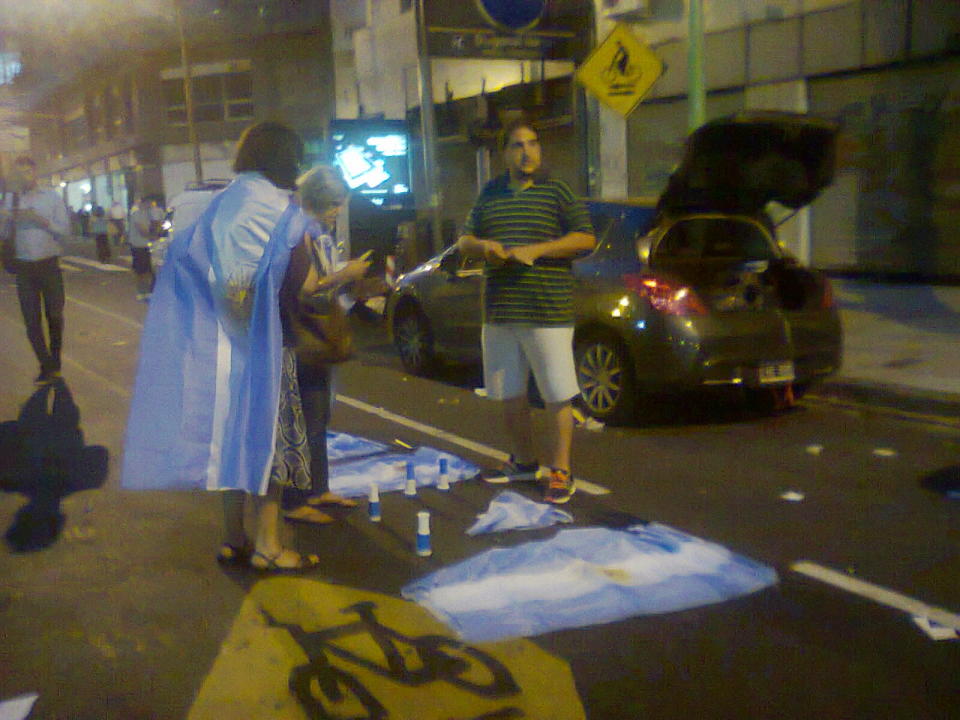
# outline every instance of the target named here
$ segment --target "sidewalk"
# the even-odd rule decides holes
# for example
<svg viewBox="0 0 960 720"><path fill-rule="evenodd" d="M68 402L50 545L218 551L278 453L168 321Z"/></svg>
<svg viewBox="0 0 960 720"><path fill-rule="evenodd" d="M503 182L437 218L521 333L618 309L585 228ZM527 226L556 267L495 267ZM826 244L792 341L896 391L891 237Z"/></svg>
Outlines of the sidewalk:
<svg viewBox="0 0 960 720"><path fill-rule="evenodd" d="M832 280L841 315L844 333L844 356L841 371L816 390L818 395L896 407L901 409L959 418L960 412L960 287L886 284L859 280Z"/></svg>

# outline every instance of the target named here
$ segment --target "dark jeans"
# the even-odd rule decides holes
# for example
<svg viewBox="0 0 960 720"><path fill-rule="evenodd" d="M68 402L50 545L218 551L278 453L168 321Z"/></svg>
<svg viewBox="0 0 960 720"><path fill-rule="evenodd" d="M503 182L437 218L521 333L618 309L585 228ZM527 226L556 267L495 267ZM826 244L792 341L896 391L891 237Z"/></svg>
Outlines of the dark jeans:
<svg viewBox="0 0 960 720"><path fill-rule="evenodd" d="M326 434L330 416L331 403L330 370L326 367L318 369L298 367L298 380L305 419L308 443L311 454L311 473L313 484L313 494L318 495L329 490L329 473Z"/></svg>
<svg viewBox="0 0 960 720"><path fill-rule="evenodd" d="M105 234L99 234L95 236L96 249L98 260L102 263L107 263L111 257L111 252L108 240L108 236Z"/></svg>
<svg viewBox="0 0 960 720"><path fill-rule="evenodd" d="M61 366L61 351L64 321L63 314L65 300L62 276L57 256L37 261L17 261L16 283L19 300L28 338L38 359L43 372L59 371ZM43 314L46 314L49 342L43 328Z"/></svg>

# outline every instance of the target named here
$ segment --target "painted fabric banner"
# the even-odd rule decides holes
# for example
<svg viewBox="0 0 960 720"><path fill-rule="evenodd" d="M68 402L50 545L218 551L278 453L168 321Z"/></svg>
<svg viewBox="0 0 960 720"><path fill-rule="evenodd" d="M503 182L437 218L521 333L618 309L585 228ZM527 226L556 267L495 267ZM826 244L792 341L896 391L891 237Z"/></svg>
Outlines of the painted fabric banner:
<svg viewBox="0 0 960 720"><path fill-rule="evenodd" d="M531 529L547 527L555 524L573 522L573 516L569 513L546 503L538 503L514 491L501 491L491 502L487 511L479 515L476 522L466 532L467 536L513 529Z"/></svg>
<svg viewBox="0 0 960 720"><path fill-rule="evenodd" d="M725 601L775 584L779 578L772 568L735 554L723 547L656 523L619 530L600 528L566 528L549 540L490 550L417 580L401 589L403 597L418 602L469 642L483 642L611 622L639 615L666 613Z"/></svg>
<svg viewBox="0 0 960 720"><path fill-rule="evenodd" d="M365 496L369 493L371 484L376 482L380 492L404 490L406 482L407 463L412 463L417 487L434 486L438 483L440 459L447 459L448 481L452 483L471 477L479 471L478 467L454 455L423 446L406 451L396 447L348 434L328 431L327 436L330 490L345 497Z"/></svg>

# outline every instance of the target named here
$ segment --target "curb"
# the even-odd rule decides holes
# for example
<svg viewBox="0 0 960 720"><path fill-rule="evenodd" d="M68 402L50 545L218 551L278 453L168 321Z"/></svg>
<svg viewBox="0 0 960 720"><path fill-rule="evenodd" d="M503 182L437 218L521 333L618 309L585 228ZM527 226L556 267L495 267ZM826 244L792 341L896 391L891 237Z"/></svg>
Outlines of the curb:
<svg viewBox="0 0 960 720"><path fill-rule="evenodd" d="M960 427L960 395L949 393L942 393L901 385L882 384L863 380L848 379L840 377L817 386L808 393L809 397L834 402L863 405L899 413L916 415L920 419L924 419L951 426Z"/></svg>

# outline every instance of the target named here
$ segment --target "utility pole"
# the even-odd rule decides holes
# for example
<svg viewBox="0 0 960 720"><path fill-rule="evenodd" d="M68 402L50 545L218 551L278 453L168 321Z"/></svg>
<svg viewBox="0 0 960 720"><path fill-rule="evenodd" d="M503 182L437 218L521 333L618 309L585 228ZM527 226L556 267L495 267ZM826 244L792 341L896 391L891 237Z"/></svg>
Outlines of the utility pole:
<svg viewBox="0 0 960 720"><path fill-rule="evenodd" d="M441 212L437 187L435 154L436 136L436 129L430 58L428 54L426 23L424 8L424 0L416 0L416 19L418 35L418 54L420 117L423 162L424 166L424 186L429 209L432 234L432 248L434 253L440 253L443 248L441 221Z"/></svg>
<svg viewBox="0 0 960 720"><path fill-rule="evenodd" d="M200 184L203 180L203 172L201 154L194 116L194 111L192 89L192 76L184 25L182 5L182 0L173 0L177 27L179 39L185 101L189 142L192 146L196 181Z"/></svg>
<svg viewBox="0 0 960 720"><path fill-rule="evenodd" d="M688 130L692 132L701 126L705 121L705 84L703 62L704 29L703 12L703 0L688 0Z"/></svg>

